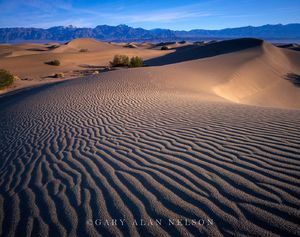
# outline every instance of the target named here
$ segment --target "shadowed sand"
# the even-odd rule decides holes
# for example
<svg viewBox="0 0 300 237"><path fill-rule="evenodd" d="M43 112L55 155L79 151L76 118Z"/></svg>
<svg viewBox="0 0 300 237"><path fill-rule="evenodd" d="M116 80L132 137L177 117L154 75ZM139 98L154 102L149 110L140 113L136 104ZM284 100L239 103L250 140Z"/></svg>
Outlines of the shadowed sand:
<svg viewBox="0 0 300 237"><path fill-rule="evenodd" d="M200 46L197 44L189 45L185 45L181 47L175 47L176 51L166 55L156 58L150 59L145 63L152 66L163 65L197 59L202 58L211 57L219 55L238 51L254 47L260 46L264 43L261 39L244 38L240 39L228 40L206 44ZM170 46L173 48L175 45Z"/></svg>
<svg viewBox="0 0 300 237"><path fill-rule="evenodd" d="M299 74L299 53L276 48L266 43L262 45L233 53L157 67L120 70L80 78L27 91L0 99L1 134L0 141L0 235L9 236L200 236L300 236L300 210L300 111L289 108L299 108L299 87L284 78L289 73ZM168 225L168 219L213 220L213 224L195 225ZM91 225L91 220L125 219L124 225ZM134 219L147 221L146 225L133 225ZM162 225L150 225L150 220L162 219ZM252 105L241 105L241 101Z"/></svg>

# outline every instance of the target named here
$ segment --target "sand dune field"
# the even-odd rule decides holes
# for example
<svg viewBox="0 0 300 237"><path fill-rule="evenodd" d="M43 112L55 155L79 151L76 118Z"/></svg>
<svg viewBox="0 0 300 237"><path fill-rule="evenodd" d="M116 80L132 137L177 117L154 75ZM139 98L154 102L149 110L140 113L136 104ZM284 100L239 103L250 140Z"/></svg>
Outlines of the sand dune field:
<svg viewBox="0 0 300 237"><path fill-rule="evenodd" d="M114 55L118 54L122 54L130 56L139 56L146 60L150 58L158 57L173 51L172 50L168 51L156 50L143 46L135 48L130 48L117 44L112 44L104 42L100 42L93 39L76 39L64 44L53 43L45 44L0 45L0 68L4 68L8 70L18 77L13 86L0 91L0 95L14 90L57 81L61 81L63 79L56 79L51 77L56 73L64 73L66 79L78 77L84 74L84 71L91 70L101 70L105 67L108 66ZM58 67L45 64L44 63L55 59L59 60L62 64ZM86 50L86 52L80 52L80 50Z"/></svg>
<svg viewBox="0 0 300 237"><path fill-rule="evenodd" d="M114 45L105 46L103 51L136 50L149 57L149 67L117 70L55 83L0 98L0 157L0 236L300 236L300 87L290 77L300 74L300 52L278 48L268 43L255 40L248 40L245 44L237 40L243 47L230 52L224 48L207 57L200 50L192 55L188 45L169 51L167 55L153 49L130 48ZM80 41L55 49L51 52L61 56L66 64L73 50L83 47ZM24 55L14 59L24 58L49 57L42 54L34 55ZM0 60L8 65L14 57L6 57ZM169 58L184 57L173 64ZM95 52L99 44L91 44ZM229 42L224 47L233 47Z"/></svg>

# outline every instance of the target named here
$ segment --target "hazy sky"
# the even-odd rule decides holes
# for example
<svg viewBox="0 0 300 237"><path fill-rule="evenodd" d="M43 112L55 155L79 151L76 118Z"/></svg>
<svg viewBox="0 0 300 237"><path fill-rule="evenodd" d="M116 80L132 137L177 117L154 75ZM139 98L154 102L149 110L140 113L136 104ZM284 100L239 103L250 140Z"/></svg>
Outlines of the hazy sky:
<svg viewBox="0 0 300 237"><path fill-rule="evenodd" d="M46 28L59 25L66 26L71 24L78 27L91 27L104 24L112 25L125 24L135 27L141 27L147 29L159 28L180 29L186 30L193 29L217 29L251 25L256 26L266 24L275 24L300 23L300 0L197 0L162 0L158 1L154 0L104 0L100 1L90 0L51 0L47 1L35 0L0 0L0 27L39 27Z"/></svg>

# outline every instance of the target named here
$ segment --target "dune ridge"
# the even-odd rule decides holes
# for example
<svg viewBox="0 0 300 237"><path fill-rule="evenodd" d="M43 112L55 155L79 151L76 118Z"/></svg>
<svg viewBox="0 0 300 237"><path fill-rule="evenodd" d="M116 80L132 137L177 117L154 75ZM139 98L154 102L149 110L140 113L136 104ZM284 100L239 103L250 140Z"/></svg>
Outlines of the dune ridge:
<svg viewBox="0 0 300 237"><path fill-rule="evenodd" d="M8 70L19 78L15 80L14 86L0 91L0 95L12 90L21 88L30 87L35 84L50 83L55 80L51 77L56 73L64 73L66 78L73 78L81 76L80 72L93 68L96 70L109 66L109 63L116 54L122 54L130 56L139 56L146 60L146 59L160 56L167 53L160 50L154 50L143 47L133 48L126 48L121 45L106 43L87 38L82 39L75 39L65 44L50 43L48 44L31 44L9 45L0 45L0 67ZM59 60L61 64L58 68L44 63L55 59Z"/></svg>
<svg viewBox="0 0 300 237"><path fill-rule="evenodd" d="M299 72L299 66L294 66L293 63L297 61L289 60L289 51L284 51L267 43L264 43L258 55L254 57L236 69L228 81L214 88L216 93L233 101L248 104L259 105L262 100L264 104L278 107L291 106L289 107L299 108L298 102L300 98L298 88L294 86L284 79L289 72L294 71Z"/></svg>
<svg viewBox="0 0 300 237"><path fill-rule="evenodd" d="M300 109L300 99L299 86L295 85L292 80L288 79L289 75L294 75L298 78L300 74L300 52L277 47L261 40L245 38L218 42L211 42L200 44L183 43L185 44L174 43L171 50L154 49L150 44L136 44L134 48L124 47L124 44L114 44L97 41L93 39L76 39L62 45L52 44L39 46L35 44L11 46L3 45L0 54L6 55L10 49L13 53L18 53L20 49L28 53L13 57L7 56L0 58L0 64L22 79L15 80L15 87L20 88L53 81L52 75L63 72L67 78L79 76L83 70L100 70L108 65L113 56L117 54L124 54L130 56L140 56L146 60L147 69L143 76L147 76L150 72L157 77L156 83L166 85L182 90L183 88L199 92L199 96L210 99L219 97L233 102L258 106L264 106ZM58 59L62 62L60 67L49 66L43 63L54 59ZM81 49L88 50L80 53ZM21 66L16 68L16 64ZM184 78L188 78L187 83Z"/></svg>
<svg viewBox="0 0 300 237"><path fill-rule="evenodd" d="M164 76L156 76L166 83L182 89L188 87L192 90L199 92L199 96L204 93L214 94L227 100L239 103L260 106L264 106L300 109L300 99L299 86L295 85L285 78L291 73L298 75L300 74L300 56L299 52L277 48L269 43L257 40L246 39L246 41L241 41L241 45L236 47L240 50L219 55L203 58L203 55L195 52L192 54L189 49L186 57L194 57L190 60L172 64L167 64L168 58L176 58L187 50L179 51L178 55L176 52L155 59L152 61L158 60L163 65L153 70ZM238 44L239 40L232 40L225 43L219 43L223 48L224 44L228 47L233 44ZM206 49L203 51L206 56ZM209 44L209 48L214 47Z"/></svg>
<svg viewBox="0 0 300 237"><path fill-rule="evenodd" d="M113 45L105 42L96 41L95 39L87 38L77 38L79 39L75 39L64 44L53 50L54 53L73 52L77 52L82 49L85 49L89 51L95 52L103 50L111 50L117 48Z"/></svg>

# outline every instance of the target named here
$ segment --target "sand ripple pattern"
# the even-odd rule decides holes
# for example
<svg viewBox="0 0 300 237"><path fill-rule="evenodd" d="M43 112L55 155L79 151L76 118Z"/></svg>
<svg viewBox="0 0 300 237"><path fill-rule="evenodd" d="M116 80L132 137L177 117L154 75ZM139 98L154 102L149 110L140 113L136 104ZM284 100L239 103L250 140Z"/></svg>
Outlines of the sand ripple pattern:
<svg viewBox="0 0 300 237"><path fill-rule="evenodd" d="M164 88L138 75L132 78L121 71L79 79L25 93L15 99L1 100L0 123L1 128L0 145L0 236L300 236L300 111L253 107L226 103L203 101L196 94ZM132 225L135 219L153 220L161 219L163 224L170 219L213 219L213 225ZM97 220L126 219L125 225L90 225L87 220Z"/></svg>

